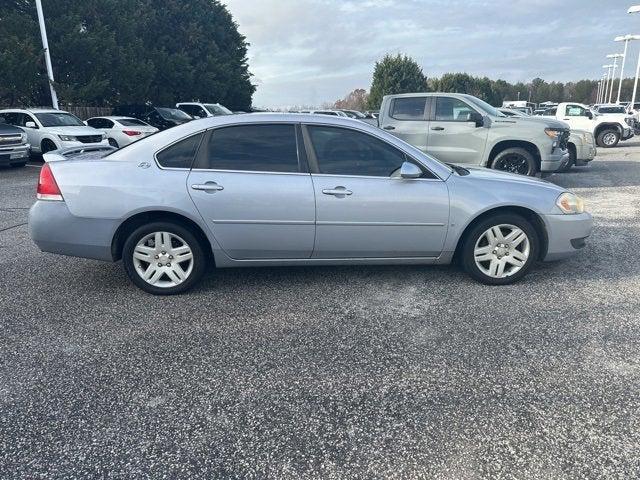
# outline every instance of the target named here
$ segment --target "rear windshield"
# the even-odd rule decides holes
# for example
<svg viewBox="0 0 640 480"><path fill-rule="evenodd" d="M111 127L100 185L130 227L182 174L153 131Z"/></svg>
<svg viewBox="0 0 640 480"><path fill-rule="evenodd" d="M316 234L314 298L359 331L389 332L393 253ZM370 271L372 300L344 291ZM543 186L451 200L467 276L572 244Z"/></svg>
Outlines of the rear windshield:
<svg viewBox="0 0 640 480"><path fill-rule="evenodd" d="M84 126L84 123L77 117L69 113L63 112L52 112L50 113L36 113L35 115L43 126L44 127L71 126Z"/></svg>
<svg viewBox="0 0 640 480"><path fill-rule="evenodd" d="M149 125L140 120L134 119L118 119L117 122L124 126L147 126Z"/></svg>

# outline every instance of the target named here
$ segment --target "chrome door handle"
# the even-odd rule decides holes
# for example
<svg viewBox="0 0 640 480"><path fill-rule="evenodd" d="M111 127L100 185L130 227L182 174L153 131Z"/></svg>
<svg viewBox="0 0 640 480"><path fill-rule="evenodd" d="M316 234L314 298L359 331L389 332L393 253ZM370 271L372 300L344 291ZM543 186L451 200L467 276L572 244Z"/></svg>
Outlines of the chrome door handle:
<svg viewBox="0 0 640 480"><path fill-rule="evenodd" d="M437 127L432 127L431 130L438 131L442 131L446 129L444 127L436 126Z"/></svg>
<svg viewBox="0 0 640 480"><path fill-rule="evenodd" d="M221 191L224 190L224 187L214 182L207 182L203 184L194 184L190 187L195 190L204 191L208 193L213 193L217 191Z"/></svg>
<svg viewBox="0 0 640 480"><path fill-rule="evenodd" d="M322 190L322 193L326 195L330 195L340 197L348 196L352 195L353 192L341 186L339 186L332 189L326 189Z"/></svg>

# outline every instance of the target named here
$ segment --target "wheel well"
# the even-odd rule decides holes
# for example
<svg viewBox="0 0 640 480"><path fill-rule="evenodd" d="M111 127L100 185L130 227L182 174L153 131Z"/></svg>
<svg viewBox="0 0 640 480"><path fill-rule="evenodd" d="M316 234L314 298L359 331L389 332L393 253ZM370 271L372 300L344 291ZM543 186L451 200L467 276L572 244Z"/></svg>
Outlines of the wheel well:
<svg viewBox="0 0 640 480"><path fill-rule="evenodd" d="M596 129L594 137L595 136L596 138L603 130L616 129L620 135L622 131L621 125L614 123L607 123L605 124L600 124Z"/></svg>
<svg viewBox="0 0 640 480"><path fill-rule="evenodd" d="M211 245L205 234L198 224L184 216L172 212L160 211L149 211L136 214L129 218L120 225L116 231L112 240L111 253L114 261L119 261L122 257L122 251L126 240L131 233L137 228L148 223L158 221L164 221L176 223L190 230L201 243L205 252L209 257L209 259L213 260Z"/></svg>
<svg viewBox="0 0 640 480"><path fill-rule="evenodd" d="M57 148L56 143L52 140L49 138L43 138L41 142L41 149L47 141L48 143L52 144L55 147Z"/></svg>
<svg viewBox="0 0 640 480"><path fill-rule="evenodd" d="M543 221L537 213L527 208L514 206L504 206L495 208L484 212L469 223L458 240L454 256L454 259L458 259L460 255L465 238L474 227L480 222L494 215L507 213L520 215L528 220L535 229L540 241L540 254L539 259L542 260L546 255L548 244L548 238L546 228Z"/></svg>
<svg viewBox="0 0 640 480"><path fill-rule="evenodd" d="M541 162L541 156L539 150L536 145L530 142L517 140L509 140L505 141L502 141L495 145L492 149L489 156L487 166L490 166L493 161L498 154L505 150L509 148L522 148L526 150L531 154L532 154L537 163L538 168L540 168Z"/></svg>

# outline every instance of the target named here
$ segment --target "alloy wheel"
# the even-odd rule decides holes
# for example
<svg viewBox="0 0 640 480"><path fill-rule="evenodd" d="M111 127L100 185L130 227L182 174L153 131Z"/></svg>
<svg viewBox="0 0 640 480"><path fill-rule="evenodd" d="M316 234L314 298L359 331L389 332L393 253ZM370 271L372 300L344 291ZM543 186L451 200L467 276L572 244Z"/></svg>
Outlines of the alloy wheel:
<svg viewBox="0 0 640 480"><path fill-rule="evenodd" d="M617 140L617 137L615 133L610 132L603 135L602 140L603 143L608 146L611 146L615 144Z"/></svg>
<svg viewBox="0 0 640 480"><path fill-rule="evenodd" d="M504 278L513 275L522 269L528 261L531 250L531 243L526 233L517 226L506 224L500 224L487 229L478 239L474 248L474 257L476 265L485 275L494 278Z"/></svg>
<svg viewBox="0 0 640 480"><path fill-rule="evenodd" d="M516 154L509 154L499 159L496 163L494 167L497 170L499 170L522 175L528 175L530 167L529 168L529 163L526 158L520 155Z"/></svg>
<svg viewBox="0 0 640 480"><path fill-rule="evenodd" d="M176 234L168 232L155 232L144 236L136 245L133 252L133 262L137 273L145 282L156 287L165 288L174 287L181 284L188 279L193 270L194 263L192 250L186 241Z"/></svg>

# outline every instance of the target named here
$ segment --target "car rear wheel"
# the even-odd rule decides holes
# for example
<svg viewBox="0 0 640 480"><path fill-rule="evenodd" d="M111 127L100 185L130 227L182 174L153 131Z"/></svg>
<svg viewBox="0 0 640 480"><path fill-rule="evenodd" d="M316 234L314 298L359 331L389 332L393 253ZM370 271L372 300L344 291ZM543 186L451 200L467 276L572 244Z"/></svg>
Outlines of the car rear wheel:
<svg viewBox="0 0 640 480"><path fill-rule="evenodd" d="M521 216L513 214L499 214L488 218L478 223L468 234L464 241L462 255L464 268L471 277L482 283L490 285L502 285L514 283L526 275L532 267L539 255L539 241L537 233L531 223Z"/></svg>
<svg viewBox="0 0 640 480"><path fill-rule="evenodd" d="M614 147L619 143L620 139L620 133L615 129L607 129L600 132L597 136L597 143L599 147L606 148L610 148Z"/></svg>
<svg viewBox="0 0 640 480"><path fill-rule="evenodd" d="M513 147L515 148L508 148L497 154L491 164L491 168L498 170L522 175L535 176L538 170L537 162L533 155L530 152L523 148Z"/></svg>
<svg viewBox="0 0 640 480"><path fill-rule="evenodd" d="M166 222L155 222L140 227L131 233L125 242L122 254L123 264L128 275L135 285L149 293L157 295L171 295L185 292L194 286L201 278L206 270L207 257L199 240L186 228L177 224Z"/></svg>

